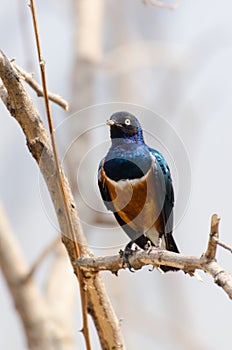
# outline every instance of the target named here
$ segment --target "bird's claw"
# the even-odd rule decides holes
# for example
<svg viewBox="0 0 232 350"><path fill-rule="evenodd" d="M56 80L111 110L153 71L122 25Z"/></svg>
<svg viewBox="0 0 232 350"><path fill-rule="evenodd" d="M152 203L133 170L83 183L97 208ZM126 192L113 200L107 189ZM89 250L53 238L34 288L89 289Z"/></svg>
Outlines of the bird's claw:
<svg viewBox="0 0 232 350"><path fill-rule="evenodd" d="M148 240L145 246L145 250L147 251L148 255L152 252L153 249L161 249L162 242L162 238L160 236L157 243L157 245L152 244L150 240Z"/></svg>
<svg viewBox="0 0 232 350"><path fill-rule="evenodd" d="M119 252L122 259L122 264L123 268L126 264L126 266L131 272L135 272L132 267L129 261L129 257L133 254L134 250L130 247L132 246L131 241L125 248L122 252L122 250L119 251L121 252Z"/></svg>
<svg viewBox="0 0 232 350"><path fill-rule="evenodd" d="M148 255L152 252L153 247L150 240L148 240L145 246L145 250L147 251Z"/></svg>

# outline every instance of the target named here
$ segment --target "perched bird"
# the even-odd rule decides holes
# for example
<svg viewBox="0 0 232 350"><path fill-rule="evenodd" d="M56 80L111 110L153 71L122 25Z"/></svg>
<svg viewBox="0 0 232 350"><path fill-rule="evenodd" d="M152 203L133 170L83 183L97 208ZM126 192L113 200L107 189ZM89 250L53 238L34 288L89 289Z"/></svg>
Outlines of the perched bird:
<svg viewBox="0 0 232 350"><path fill-rule="evenodd" d="M163 156L156 150L151 148L145 143L141 126L136 117L128 112L123 111L114 113L107 122L110 127L110 134L112 143L108 152L100 163L98 171L98 184L102 198L107 209L112 211L116 219L119 224L129 237L131 241L127 244L123 254L123 262L131 269L128 258L132 251L133 242L141 248L146 250L149 246L153 246L178 253L180 253L172 236L173 221L174 192L169 168ZM178 270L177 268L161 265L160 268L165 272L171 270Z"/></svg>

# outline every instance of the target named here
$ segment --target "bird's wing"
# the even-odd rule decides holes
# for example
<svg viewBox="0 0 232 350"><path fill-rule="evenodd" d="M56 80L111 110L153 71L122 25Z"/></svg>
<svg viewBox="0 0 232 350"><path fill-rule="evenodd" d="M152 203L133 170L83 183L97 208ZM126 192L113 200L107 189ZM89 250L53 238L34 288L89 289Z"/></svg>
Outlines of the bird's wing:
<svg viewBox="0 0 232 350"><path fill-rule="evenodd" d="M179 252L174 240L172 236L173 224L173 217L174 197L174 193L171 176L169 167L163 156L156 150L149 148L149 150L156 160L158 165L154 170L154 176L155 182L161 192L161 196L163 199L161 214L163 220L164 228L164 236L166 243L167 249L175 252Z"/></svg>
<svg viewBox="0 0 232 350"><path fill-rule="evenodd" d="M104 161L105 159L103 158L100 163L99 165L98 172L98 184L103 201L107 209L113 212L115 211L111 197L107 187L106 184L104 177L104 170L103 172Z"/></svg>

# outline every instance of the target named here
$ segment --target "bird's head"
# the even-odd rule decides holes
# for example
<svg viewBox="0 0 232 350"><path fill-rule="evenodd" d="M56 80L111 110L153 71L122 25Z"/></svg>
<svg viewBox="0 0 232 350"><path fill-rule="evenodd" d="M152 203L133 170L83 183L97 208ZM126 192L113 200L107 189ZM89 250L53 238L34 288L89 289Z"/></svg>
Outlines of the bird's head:
<svg viewBox="0 0 232 350"><path fill-rule="evenodd" d="M123 112L117 112L113 114L107 122L107 125L111 126L110 127L110 131L111 139L124 139L129 141L130 142L135 142L140 143L144 142L142 129L140 124L136 117L130 113L125 111L121 111Z"/></svg>

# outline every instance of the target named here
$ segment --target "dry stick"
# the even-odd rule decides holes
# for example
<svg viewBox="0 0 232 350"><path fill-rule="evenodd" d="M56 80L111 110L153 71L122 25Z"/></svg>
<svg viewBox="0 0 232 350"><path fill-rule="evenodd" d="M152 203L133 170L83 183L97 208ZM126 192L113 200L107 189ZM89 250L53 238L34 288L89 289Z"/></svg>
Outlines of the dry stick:
<svg viewBox="0 0 232 350"><path fill-rule="evenodd" d="M155 267L162 265L176 267L185 271L193 271L198 269L208 273L213 277L216 284L223 288L223 289L232 300L232 276L214 260L208 260L204 254L202 257L190 256L186 256L182 254L179 254L168 251L154 249L149 253L146 251L136 250L130 258L130 263L134 270L140 269L146 265L151 265ZM82 257L77 260L77 264L87 271L88 274L101 271L109 271L117 275L119 270L124 268L122 265L122 260L118 254L113 256L97 257Z"/></svg>
<svg viewBox="0 0 232 350"><path fill-rule="evenodd" d="M210 261L204 255L200 258L195 256L186 256L182 254L179 254L168 251L153 249L150 253L139 250L135 251L130 258L130 263L134 270L140 269L146 265L151 265L155 267L159 266L161 264L167 266L173 266L186 271L198 269L208 273L214 278L214 282L223 288L223 289L232 300L232 276L217 263L214 260ZM123 269L122 264L122 260L118 254L113 256L97 257L82 257L77 260L77 264L87 271L88 273L92 273L102 271L109 271L115 274L117 274L120 269Z"/></svg>
<svg viewBox="0 0 232 350"><path fill-rule="evenodd" d="M227 244L215 237L213 237L213 239L217 244L218 245L229 251L230 251L231 254L232 252L232 246L231 246Z"/></svg>
<svg viewBox="0 0 232 350"><path fill-rule="evenodd" d="M150 252L142 250L135 250L129 259L130 263L134 270L138 270L147 265L151 265L157 267L161 265L170 266L185 270L189 270L202 269L202 264L209 262L206 258L200 258L193 256L187 256L164 250L153 248ZM120 269L126 268L122 266L122 260L119 254L111 256L85 257L80 257L76 263L84 269L90 273L107 270L115 274L117 274Z"/></svg>
<svg viewBox="0 0 232 350"><path fill-rule="evenodd" d="M232 299L232 276L215 261L216 247L215 237L218 238L219 232L218 228L220 219L215 213L211 219L211 226L207 250L200 258L193 256L187 256L163 250L154 249L150 252L138 250L134 252L132 256L130 256L130 264L136 271L146 265L151 265L155 267L162 265L176 267L186 272L193 271L199 269L210 274L214 278L214 282L226 292L230 299ZM118 271L123 268L122 264L122 260L118 254L114 256L102 257L82 257L78 259L77 264L90 273L92 270L92 273L101 271L108 270L117 275Z"/></svg>
<svg viewBox="0 0 232 350"><path fill-rule="evenodd" d="M216 255L217 244L214 239L215 238L219 239L219 223L220 219L217 214L213 214L211 220L211 226L210 233L207 250L206 249L205 257L210 260L214 260Z"/></svg>
<svg viewBox="0 0 232 350"><path fill-rule="evenodd" d="M22 68L15 63L13 61L13 65L17 71L23 78L28 84L30 87L36 91L38 97L42 97L44 96L43 89L39 83L34 79L32 74L27 72ZM69 108L68 102L62 97L57 94L56 94L49 92L48 91L48 96L49 100L55 103L67 111Z"/></svg>
<svg viewBox="0 0 232 350"><path fill-rule="evenodd" d="M49 127L49 130L51 139L55 162L56 166L61 190L65 206L66 216L67 221L69 226L69 231L71 235L71 239L73 240L74 244L75 253L77 257L80 257L80 249L77 241L73 224L68 205L68 202L64 186L64 182L60 166L55 139L53 123L50 108L47 88L45 66L45 61L43 60L40 40L39 31L34 0L30 0L30 5L32 13L33 23L35 33L36 43L38 53L38 57L40 66L43 90L46 110ZM82 309L83 327L82 331L84 336L87 350L91 350L91 346L89 332L88 322L87 299L85 284L83 275L81 269L77 266L74 270L78 277Z"/></svg>

